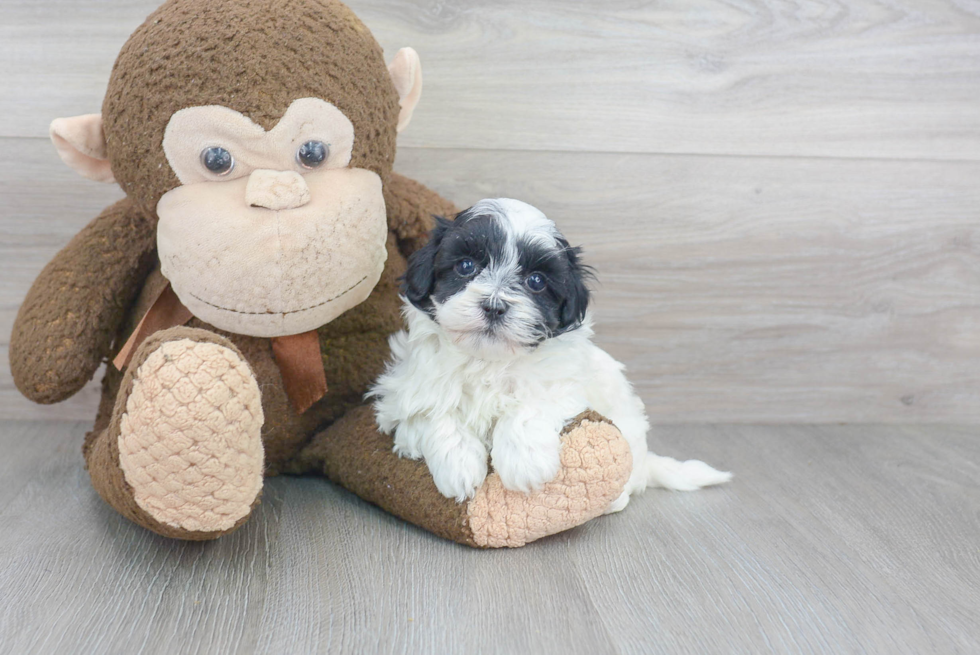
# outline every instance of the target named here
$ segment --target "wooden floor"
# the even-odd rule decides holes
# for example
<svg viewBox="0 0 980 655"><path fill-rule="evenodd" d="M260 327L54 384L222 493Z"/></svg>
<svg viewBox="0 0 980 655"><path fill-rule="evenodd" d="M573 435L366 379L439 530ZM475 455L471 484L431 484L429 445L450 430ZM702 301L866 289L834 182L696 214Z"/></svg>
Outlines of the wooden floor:
<svg viewBox="0 0 980 655"><path fill-rule="evenodd" d="M514 551L477 551L444 542L379 511L320 478L271 479L255 516L236 534L213 543L182 543L159 538L129 523L104 505L88 483L79 451L86 425L76 423L7 421L0 428L0 653L33 653L554 653L558 654L653 653L980 653L980 437L976 428L930 427L675 426L656 429L650 445L664 453L702 456L737 473L731 485L689 494L650 490L623 512Z"/></svg>

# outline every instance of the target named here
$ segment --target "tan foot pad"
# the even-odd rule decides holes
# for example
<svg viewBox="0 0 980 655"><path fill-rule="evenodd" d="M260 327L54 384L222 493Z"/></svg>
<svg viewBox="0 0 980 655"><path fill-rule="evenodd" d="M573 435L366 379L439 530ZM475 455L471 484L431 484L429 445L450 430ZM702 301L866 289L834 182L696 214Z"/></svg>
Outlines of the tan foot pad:
<svg viewBox="0 0 980 655"><path fill-rule="evenodd" d="M632 470L632 458L628 444L617 428L605 421L586 419L565 434L561 455L562 467L557 478L544 486L539 492L528 494L504 489L497 475L491 474L468 506L469 524L475 543L481 547L519 547L537 539L569 529L600 515L622 492Z"/></svg>
<svg viewBox="0 0 980 655"><path fill-rule="evenodd" d="M133 376L133 387L120 423L119 460L127 483L132 487L137 504L159 522L191 531L224 531L248 514L263 484L263 448L260 435L263 417L258 386L249 367L235 352L219 344L182 339L164 342L141 363Z"/></svg>

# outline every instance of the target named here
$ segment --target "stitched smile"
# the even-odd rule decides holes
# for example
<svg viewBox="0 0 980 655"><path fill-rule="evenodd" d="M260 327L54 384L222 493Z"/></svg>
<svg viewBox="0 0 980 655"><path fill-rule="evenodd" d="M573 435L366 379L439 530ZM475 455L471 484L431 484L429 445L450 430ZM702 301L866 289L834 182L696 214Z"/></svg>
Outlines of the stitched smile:
<svg viewBox="0 0 980 655"><path fill-rule="evenodd" d="M193 298L211 307L225 311L247 315L281 315L283 316L312 310L334 301L338 299L354 289L367 279L367 274L358 281L342 292L330 298L316 304L302 308L283 312L275 311L268 311L252 312L236 310L211 303L199 297L192 293L189 293Z"/></svg>

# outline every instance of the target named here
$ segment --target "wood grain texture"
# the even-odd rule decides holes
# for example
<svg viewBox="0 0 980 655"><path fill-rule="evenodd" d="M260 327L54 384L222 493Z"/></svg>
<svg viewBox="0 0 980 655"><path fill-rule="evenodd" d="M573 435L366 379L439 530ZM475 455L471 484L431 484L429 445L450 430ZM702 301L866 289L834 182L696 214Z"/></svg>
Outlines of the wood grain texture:
<svg viewBox="0 0 980 655"><path fill-rule="evenodd" d="M654 422L980 422L980 184L980 163L930 162L450 150L404 148L395 167L433 187L462 206L486 196L515 196L537 205L555 219L573 242L585 245L587 261L599 270L596 306L598 342L626 364ZM6 273L0 280L0 348L5 352L16 309L38 271L73 234L120 194L117 188L74 178L42 139L0 139L0 203L7 211L0 223L0 253ZM91 419L99 392L94 384L62 406L38 407L19 397L6 366L0 371L0 416Z"/></svg>
<svg viewBox="0 0 980 655"><path fill-rule="evenodd" d="M976 163L559 153L432 151L415 149L401 152L398 165L464 206L483 196L512 196L533 203L553 218L599 273L596 304L598 342L625 363L655 422L713 421L820 422L980 422L980 171Z"/></svg>
<svg viewBox="0 0 980 655"><path fill-rule="evenodd" d="M930 427L667 426L653 433L650 446L665 454L699 456L737 472L732 485L691 494L651 491L634 499L626 511L515 551L475 551L447 543L389 516L320 479L281 478L270 481L257 512L241 531L213 543L179 543L154 536L113 513L91 489L78 452L86 425L49 422L3 422L0 429L0 507L0 653L371 653L772 653L972 653L980 649L980 495L976 428Z"/></svg>
<svg viewBox="0 0 980 655"><path fill-rule="evenodd" d="M407 44L420 51L426 79L422 104L403 142L408 146L510 149L964 159L980 159L980 5L974 0L804 0L800 2L703 0L581 2L545 0L396 3L386 0L350 0L349 4L372 30L389 56ZM157 0L98 0L82 3L59 0L7 0L0 9L0 62L4 62L0 136L43 136L52 117L98 111L113 61L126 36L159 4Z"/></svg>

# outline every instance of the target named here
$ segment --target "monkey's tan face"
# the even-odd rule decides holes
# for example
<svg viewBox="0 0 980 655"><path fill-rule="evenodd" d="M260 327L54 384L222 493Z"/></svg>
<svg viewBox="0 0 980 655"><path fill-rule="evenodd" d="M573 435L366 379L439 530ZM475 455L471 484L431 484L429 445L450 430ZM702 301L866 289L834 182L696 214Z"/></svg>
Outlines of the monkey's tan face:
<svg viewBox="0 0 980 655"><path fill-rule="evenodd" d="M173 114L162 142L167 159L182 185L164 194L158 205L157 241L162 270L181 300L196 317L232 333L269 337L301 333L322 326L367 298L379 279L386 260L387 222L381 179L372 171L348 167L354 139L353 125L335 106L319 99L307 98L294 101L277 125L268 132L238 112L221 106L192 107Z"/></svg>

